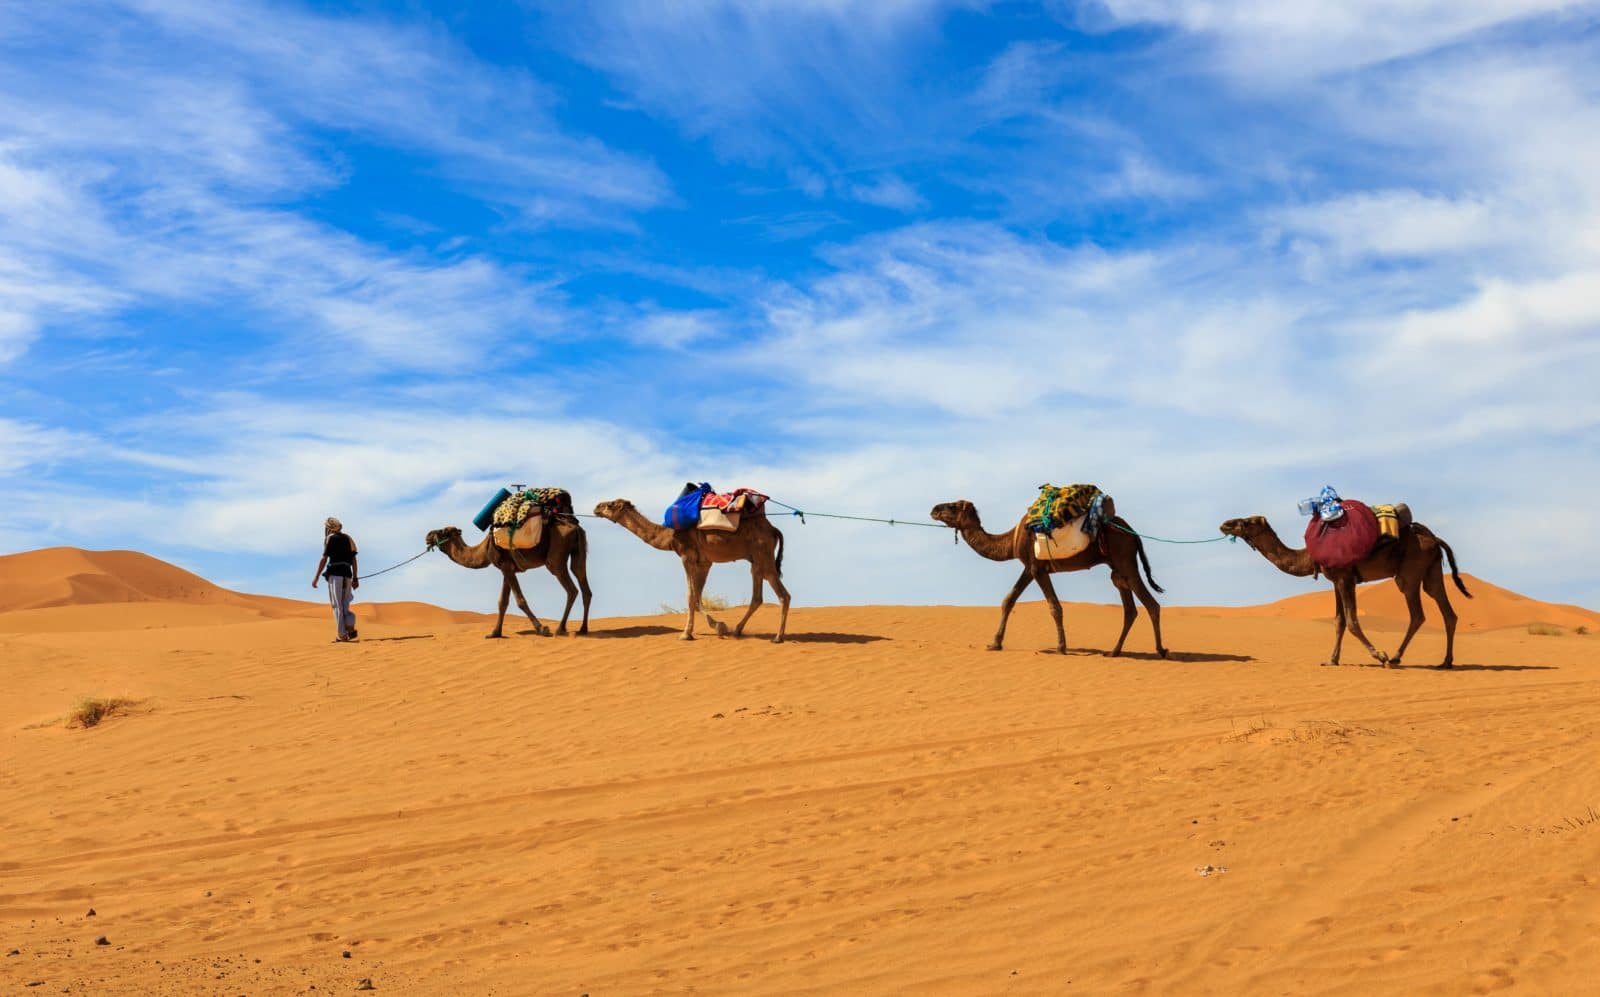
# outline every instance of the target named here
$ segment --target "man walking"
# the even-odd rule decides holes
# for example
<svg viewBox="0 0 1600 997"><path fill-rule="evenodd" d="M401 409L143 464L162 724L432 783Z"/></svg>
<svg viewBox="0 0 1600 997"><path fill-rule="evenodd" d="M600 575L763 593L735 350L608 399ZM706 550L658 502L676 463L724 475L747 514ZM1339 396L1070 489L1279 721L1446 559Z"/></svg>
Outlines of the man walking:
<svg viewBox="0 0 1600 997"><path fill-rule="evenodd" d="M338 643L357 639L356 619L351 607L354 589L360 588L357 566L357 549L354 540L343 532L341 522L334 516L325 520L325 538L323 551L312 584L316 589L319 578L326 578L328 585L328 595L335 619Z"/></svg>

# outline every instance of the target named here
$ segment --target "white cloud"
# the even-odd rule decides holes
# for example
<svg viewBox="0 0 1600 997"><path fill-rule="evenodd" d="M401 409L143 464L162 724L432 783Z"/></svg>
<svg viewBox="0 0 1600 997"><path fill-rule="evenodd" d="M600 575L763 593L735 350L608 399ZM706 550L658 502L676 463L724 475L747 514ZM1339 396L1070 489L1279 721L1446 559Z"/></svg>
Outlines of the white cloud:
<svg viewBox="0 0 1600 997"><path fill-rule="evenodd" d="M1568 11L1595 10L1594 3L1565 0L1308 0L1286 3L1277 0L1091 0L1083 4L1062 5L1074 19L1089 25L1159 24L1176 28L1191 36L1215 40L1230 73L1282 79L1355 69L1430 51L1467 39L1479 32L1525 19Z"/></svg>

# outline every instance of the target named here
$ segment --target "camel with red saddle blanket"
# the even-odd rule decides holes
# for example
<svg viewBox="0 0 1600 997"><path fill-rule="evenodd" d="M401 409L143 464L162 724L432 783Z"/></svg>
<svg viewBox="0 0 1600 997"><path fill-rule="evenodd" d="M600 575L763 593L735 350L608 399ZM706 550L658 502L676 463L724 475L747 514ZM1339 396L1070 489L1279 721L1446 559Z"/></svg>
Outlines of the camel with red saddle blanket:
<svg viewBox="0 0 1600 997"><path fill-rule="evenodd" d="M1300 577L1324 575L1332 582L1336 597L1335 642L1327 665L1338 666L1343 637L1347 626L1379 665L1399 666L1408 645L1423 622L1422 590L1435 600L1444 622L1447 649L1439 668L1453 668L1453 643L1457 620L1443 578L1443 563L1447 559L1454 583L1465 597L1472 597L1462 581L1450 546L1424 525L1413 521L1405 505L1371 507L1333 495L1332 506L1339 514L1323 519L1331 489L1325 489L1323 511L1318 510L1314 499L1301 504L1313 516L1306 530L1306 548L1294 549L1285 544L1262 515L1231 519L1221 524L1220 532L1243 540L1283 572ZM1390 658L1365 636L1357 615L1357 584L1393 578L1405 599L1409 614L1408 629L1395 654Z"/></svg>
<svg viewBox="0 0 1600 997"><path fill-rule="evenodd" d="M780 603L780 618L774 643L783 643L791 596L781 580L784 535L769 520L762 506L767 498L744 488L726 495L714 495L708 486L690 486L666 515L677 527L655 523L641 514L631 501L619 498L595 506L594 514L618 524L656 549L673 551L682 559L688 590L687 618L681 640L694 640L695 617L701 610L702 593L712 565L743 560L751 563L752 593L745 615L732 630L732 635L740 638L747 623L763 602L763 583L770 584ZM730 629L707 613L704 618L720 637L728 635ZM692 515L676 519L674 511L682 504L692 508Z"/></svg>

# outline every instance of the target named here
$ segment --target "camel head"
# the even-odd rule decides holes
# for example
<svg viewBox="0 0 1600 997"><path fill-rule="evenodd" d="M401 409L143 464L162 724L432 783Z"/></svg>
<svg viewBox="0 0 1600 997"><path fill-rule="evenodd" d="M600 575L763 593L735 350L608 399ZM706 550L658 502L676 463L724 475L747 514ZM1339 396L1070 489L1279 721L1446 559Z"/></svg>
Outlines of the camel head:
<svg viewBox="0 0 1600 997"><path fill-rule="evenodd" d="M1230 519L1221 524L1219 528L1221 533L1244 540L1254 546L1257 539L1272 532L1270 525L1264 516L1257 515L1241 518Z"/></svg>
<svg viewBox="0 0 1600 997"><path fill-rule="evenodd" d="M616 523L624 513L634 508L633 503L625 499L620 498L600 503L594 508L594 514Z"/></svg>
<svg viewBox="0 0 1600 997"><path fill-rule="evenodd" d="M461 530L453 526L448 526L435 530L429 531L426 537L426 544L431 549L436 548L446 542L454 540L458 542L461 538Z"/></svg>
<svg viewBox="0 0 1600 997"><path fill-rule="evenodd" d="M942 503L933 507L930 513L931 518L947 526L957 529L978 524L978 515L975 506L967 500L957 500L953 502Z"/></svg>

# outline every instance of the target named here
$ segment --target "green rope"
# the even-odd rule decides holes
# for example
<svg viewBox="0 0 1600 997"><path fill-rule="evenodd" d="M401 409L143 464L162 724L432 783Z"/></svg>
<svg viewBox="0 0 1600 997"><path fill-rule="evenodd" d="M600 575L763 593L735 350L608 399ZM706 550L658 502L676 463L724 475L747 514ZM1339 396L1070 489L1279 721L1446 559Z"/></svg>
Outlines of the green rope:
<svg viewBox="0 0 1600 997"><path fill-rule="evenodd" d="M789 510L791 515L798 517L804 524L806 516L865 522L884 523L893 526L914 526L946 529L951 528L942 523L913 521L837 514L832 514L804 511L769 497L768 501Z"/></svg>
<svg viewBox="0 0 1600 997"><path fill-rule="evenodd" d="M1125 533L1157 542L1173 544L1206 544L1226 540L1230 542L1236 542L1237 538L1230 535L1224 535L1203 539L1175 539L1159 537L1140 533L1126 526L1111 520L1106 520L1107 524Z"/></svg>

